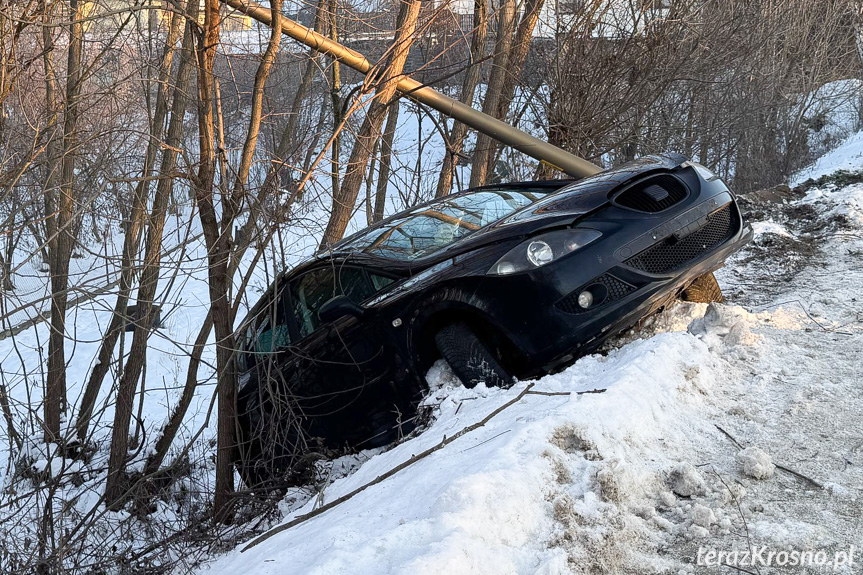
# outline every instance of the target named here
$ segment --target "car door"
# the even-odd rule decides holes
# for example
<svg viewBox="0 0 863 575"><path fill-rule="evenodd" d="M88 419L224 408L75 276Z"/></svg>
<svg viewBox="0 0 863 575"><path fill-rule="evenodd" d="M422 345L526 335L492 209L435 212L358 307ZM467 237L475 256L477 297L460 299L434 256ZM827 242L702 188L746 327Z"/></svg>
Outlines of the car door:
<svg viewBox="0 0 863 575"><path fill-rule="evenodd" d="M396 419L398 400L393 380L394 358L380 319L375 313L369 312L361 318L345 315L329 323L322 322L318 314L320 308L334 296L344 295L359 305L376 293L376 285L366 271L359 267L332 264L308 272L292 281L290 291L290 309L297 326L297 366L303 380L292 392L301 398L310 436L322 438L328 447L337 448L345 445L367 447L387 441L386 431Z"/></svg>
<svg viewBox="0 0 863 575"><path fill-rule="evenodd" d="M253 310L241 328L236 359L238 374L238 415L241 433L238 438L241 458L249 467L244 478L256 483L277 477L291 466L296 453L302 452L303 431L301 413L288 392L294 383L290 379L297 374L295 354L290 351L297 338L295 325L287 305L288 283L277 281Z"/></svg>

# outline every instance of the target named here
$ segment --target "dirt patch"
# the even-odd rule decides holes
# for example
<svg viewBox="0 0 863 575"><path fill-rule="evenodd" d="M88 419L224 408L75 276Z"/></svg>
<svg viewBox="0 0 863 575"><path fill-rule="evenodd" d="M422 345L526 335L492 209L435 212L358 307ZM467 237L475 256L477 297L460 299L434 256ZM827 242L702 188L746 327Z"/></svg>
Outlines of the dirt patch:
<svg viewBox="0 0 863 575"><path fill-rule="evenodd" d="M766 224L775 228L763 233L757 233L753 241L729 260L722 274L721 286L725 296L730 302L743 305L760 305L782 292L793 279L806 267L822 267L829 255L823 251L824 239L829 236L849 230L854 227L846 216L819 210L811 204L799 202L813 186L805 185L792 189L786 186L759 191L739 197L739 204L744 217L753 225Z"/></svg>

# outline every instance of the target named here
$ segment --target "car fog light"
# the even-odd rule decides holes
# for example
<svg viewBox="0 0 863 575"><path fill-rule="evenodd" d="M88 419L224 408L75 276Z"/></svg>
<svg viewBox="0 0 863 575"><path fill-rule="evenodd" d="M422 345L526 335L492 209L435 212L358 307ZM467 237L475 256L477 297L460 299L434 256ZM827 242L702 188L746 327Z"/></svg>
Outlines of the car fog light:
<svg viewBox="0 0 863 575"><path fill-rule="evenodd" d="M546 241L539 240L535 240L528 245L527 252L527 256L529 261L536 266L541 266L551 262L554 258L553 250Z"/></svg>
<svg viewBox="0 0 863 575"><path fill-rule="evenodd" d="M578 298L578 302L579 306L585 309L589 308L593 304L594 298L590 291L584 291L579 294Z"/></svg>

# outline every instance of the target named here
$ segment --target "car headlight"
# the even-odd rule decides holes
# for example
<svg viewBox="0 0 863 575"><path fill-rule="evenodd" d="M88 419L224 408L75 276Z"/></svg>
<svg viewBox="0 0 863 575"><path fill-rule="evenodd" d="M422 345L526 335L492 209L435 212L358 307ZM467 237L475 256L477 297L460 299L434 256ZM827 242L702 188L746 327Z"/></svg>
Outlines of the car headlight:
<svg viewBox="0 0 863 575"><path fill-rule="evenodd" d="M710 181L718 179L720 177L708 168L696 162L692 161L686 161L681 164L681 167L691 167L706 181Z"/></svg>
<svg viewBox="0 0 863 575"><path fill-rule="evenodd" d="M591 243L601 236L601 232L591 229L578 228L549 232L529 239L514 248L496 262L487 273L491 275L508 275L534 269L549 264L557 259Z"/></svg>

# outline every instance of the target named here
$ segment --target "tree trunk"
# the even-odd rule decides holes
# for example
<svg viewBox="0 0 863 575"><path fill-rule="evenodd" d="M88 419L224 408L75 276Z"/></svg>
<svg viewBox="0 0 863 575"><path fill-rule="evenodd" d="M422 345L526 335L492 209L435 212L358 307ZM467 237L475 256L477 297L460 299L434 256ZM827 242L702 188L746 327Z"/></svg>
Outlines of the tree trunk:
<svg viewBox="0 0 863 575"><path fill-rule="evenodd" d="M381 143L381 138L378 138L374 144L367 173L365 180L365 199L366 217L367 225L370 226L374 223L372 191L374 176L377 166L377 160Z"/></svg>
<svg viewBox="0 0 863 575"><path fill-rule="evenodd" d="M51 252L55 249L56 223L54 216L56 208L56 192L62 154L58 137L60 129L58 119L58 86L52 58L54 49L52 15L50 9L46 5L43 17L42 35L43 43L43 64L45 72L45 102L46 110L49 116L47 132L46 161L47 174L43 198L44 222L45 230L42 253L43 262L50 266ZM38 229L32 222L28 222L35 237L39 238Z"/></svg>
<svg viewBox="0 0 863 575"><path fill-rule="evenodd" d="M400 111L400 103L399 99L394 99L390 105L380 147L381 151L380 166L376 189L375 200L372 217L372 223L380 222L383 218L386 206L386 194L390 175L392 155L392 149Z"/></svg>
<svg viewBox="0 0 863 575"><path fill-rule="evenodd" d="M149 195L149 182L155 165L168 105L168 91L173 58L183 18L177 13L172 18L161 64L154 112L151 125L149 142L145 153L141 179L136 186L131 213L125 232L118 295L111 322L101 344L96 363L84 391L76 423L78 439L82 443L86 441L89 423L102 382L109 369L115 345L127 321L126 315L134 274L134 260L138 251Z"/></svg>
<svg viewBox="0 0 863 575"><path fill-rule="evenodd" d="M176 167L177 151L182 141L184 118L188 100L187 95L191 81L192 66L191 62L194 38L194 28L187 23L184 36L168 132L161 159L160 172L149 220L146 249L137 298L138 316L139 320L134 330L129 356L118 387L113 426L105 494L107 502L113 506L122 505L125 488L125 466L128 448L128 435L135 391L145 360L148 339L152 329L151 313L158 284L161 258L163 231L167 209L173 186L173 173ZM195 5L192 1L190 18L194 18Z"/></svg>
<svg viewBox="0 0 863 575"><path fill-rule="evenodd" d="M859 63L863 67L863 0L854 0L852 8L854 16L853 20L853 24L855 35L855 41Z"/></svg>
<svg viewBox="0 0 863 575"><path fill-rule="evenodd" d="M356 202L374 142L379 136L386 113L388 104L394 96L398 79L402 72L411 47L415 39L414 34L422 0L402 0L392 52L383 70L377 93L370 104L365 118L356 138L347 167L346 174L339 193L333 195L333 209L320 248L324 249L339 241L343 236Z"/></svg>
<svg viewBox="0 0 863 575"><path fill-rule="evenodd" d="M194 397L197 386L197 375L204 349L213 325L212 315L208 313L195 341L190 357L185 384L179 401L170 416L153 448L152 454L148 457L144 470L144 477L148 476L156 472L162 464L175 437L180 428L186 413Z"/></svg>
<svg viewBox="0 0 863 575"><path fill-rule="evenodd" d="M468 106L472 106L475 93L481 76L482 66L482 61L485 56L485 46L488 34L488 0L475 0L474 9L473 29L470 50L470 63L465 73L461 90L460 101ZM436 191L436 197L442 197L451 193L455 169L460 155L462 151L468 128L465 124L454 122L448 139L446 152L441 169Z"/></svg>
<svg viewBox="0 0 863 575"><path fill-rule="evenodd" d="M502 5L498 13L498 25L494 56L490 76L482 109L484 113L497 117L498 109L506 76L510 73L508 67L509 55L512 44L516 9L515 0L503 0ZM470 187L482 186L488 178L488 171L487 167L494 148L493 140L485 134L478 134L474 153L470 183Z"/></svg>
<svg viewBox="0 0 863 575"><path fill-rule="evenodd" d="M506 119L514 97L516 87L519 83L522 71L529 52L534 31L544 4L544 0L527 0L524 11L516 31L512 47L510 51L499 102L496 114L499 119ZM499 147L498 143L492 141L489 146L493 149L489 156L486 169L487 173L492 171Z"/></svg>
<svg viewBox="0 0 863 575"><path fill-rule="evenodd" d="M279 171L293 141L297 128L301 107L312 84L314 74L317 70L315 59L317 53L311 50L301 83L295 96L291 115L285 128L282 132L274 160L268 169L263 183L255 201L250 207L249 216L237 235L227 276L233 278L245 251L250 243L257 219L258 208L276 185ZM208 313L204 323L200 329L191 354L185 383L180 400L163 428L144 469L145 476L156 472L164 460L188 410L197 387L197 375L205 345L213 326L213 315ZM315 20L315 28L319 30L322 25L325 6L329 0L320 0ZM236 309L236 304L231 310L232 316ZM259 131L259 119L257 125L254 131Z"/></svg>
<svg viewBox="0 0 863 575"><path fill-rule="evenodd" d="M231 211L223 210L223 230L226 223L232 223L239 211L240 206L246 194L248 178L255 152L263 113L263 105L264 89L277 55L282 35L281 28L281 10L282 0L270 0L272 16L272 24L269 42L255 75L252 95L249 124L233 189L228 205Z"/></svg>
<svg viewBox="0 0 863 575"><path fill-rule="evenodd" d="M50 441L60 441L61 417L66 408L65 332L69 263L74 242L71 225L74 211L74 192L76 141L81 90L83 50L83 17L84 3L77 0L70 0L69 5L70 14L66 93L62 145L63 153L60 176L59 203L56 207L56 215L45 214L56 220L55 235L52 244L50 267L51 273L51 330L49 338L48 364L44 406L45 440Z"/></svg>
<svg viewBox="0 0 863 575"><path fill-rule="evenodd" d="M331 65L331 91L333 131L333 136L331 148L331 192L334 198L339 194L340 186L341 126L343 118L341 96L340 98L341 85L340 64L339 60L332 60ZM329 37L338 43L338 21L336 0L330 0L329 11Z"/></svg>
<svg viewBox="0 0 863 575"><path fill-rule="evenodd" d="M230 239L228 233L221 233L215 208L214 189L215 167L213 89L213 67L220 36L220 5L218 0L205 0L204 28L197 51L198 65L199 168L194 180L195 197L208 254L208 280L210 301L216 339L218 413L217 427L216 481L214 495L214 515L220 519L229 520L231 516L230 504L233 491L233 461L234 451L233 438L236 380L232 367L232 317L228 289L228 264L230 253Z"/></svg>
<svg viewBox="0 0 863 575"><path fill-rule="evenodd" d="M858 66L860 71L859 76L863 80L863 0L854 0L852 7L854 16L853 20L853 24L856 48L858 59ZM857 103L858 112L857 125L857 129L863 128L863 92L858 96Z"/></svg>
<svg viewBox="0 0 863 575"><path fill-rule="evenodd" d="M231 265L231 231L244 191L262 115L263 90L278 48L281 34L281 1L270 2L273 26L267 50L256 74L250 123L234 190L230 199L223 197L221 226L217 218L214 195L215 164L213 106L213 67L220 34L220 0L205 0L204 34L198 51L199 125L200 164L194 184L196 201L208 254L209 269L208 278L212 320L215 331L218 388L216 479L213 506L216 519L227 522L232 519L233 467L235 453L236 395L236 376L234 368L233 311L230 300Z"/></svg>

